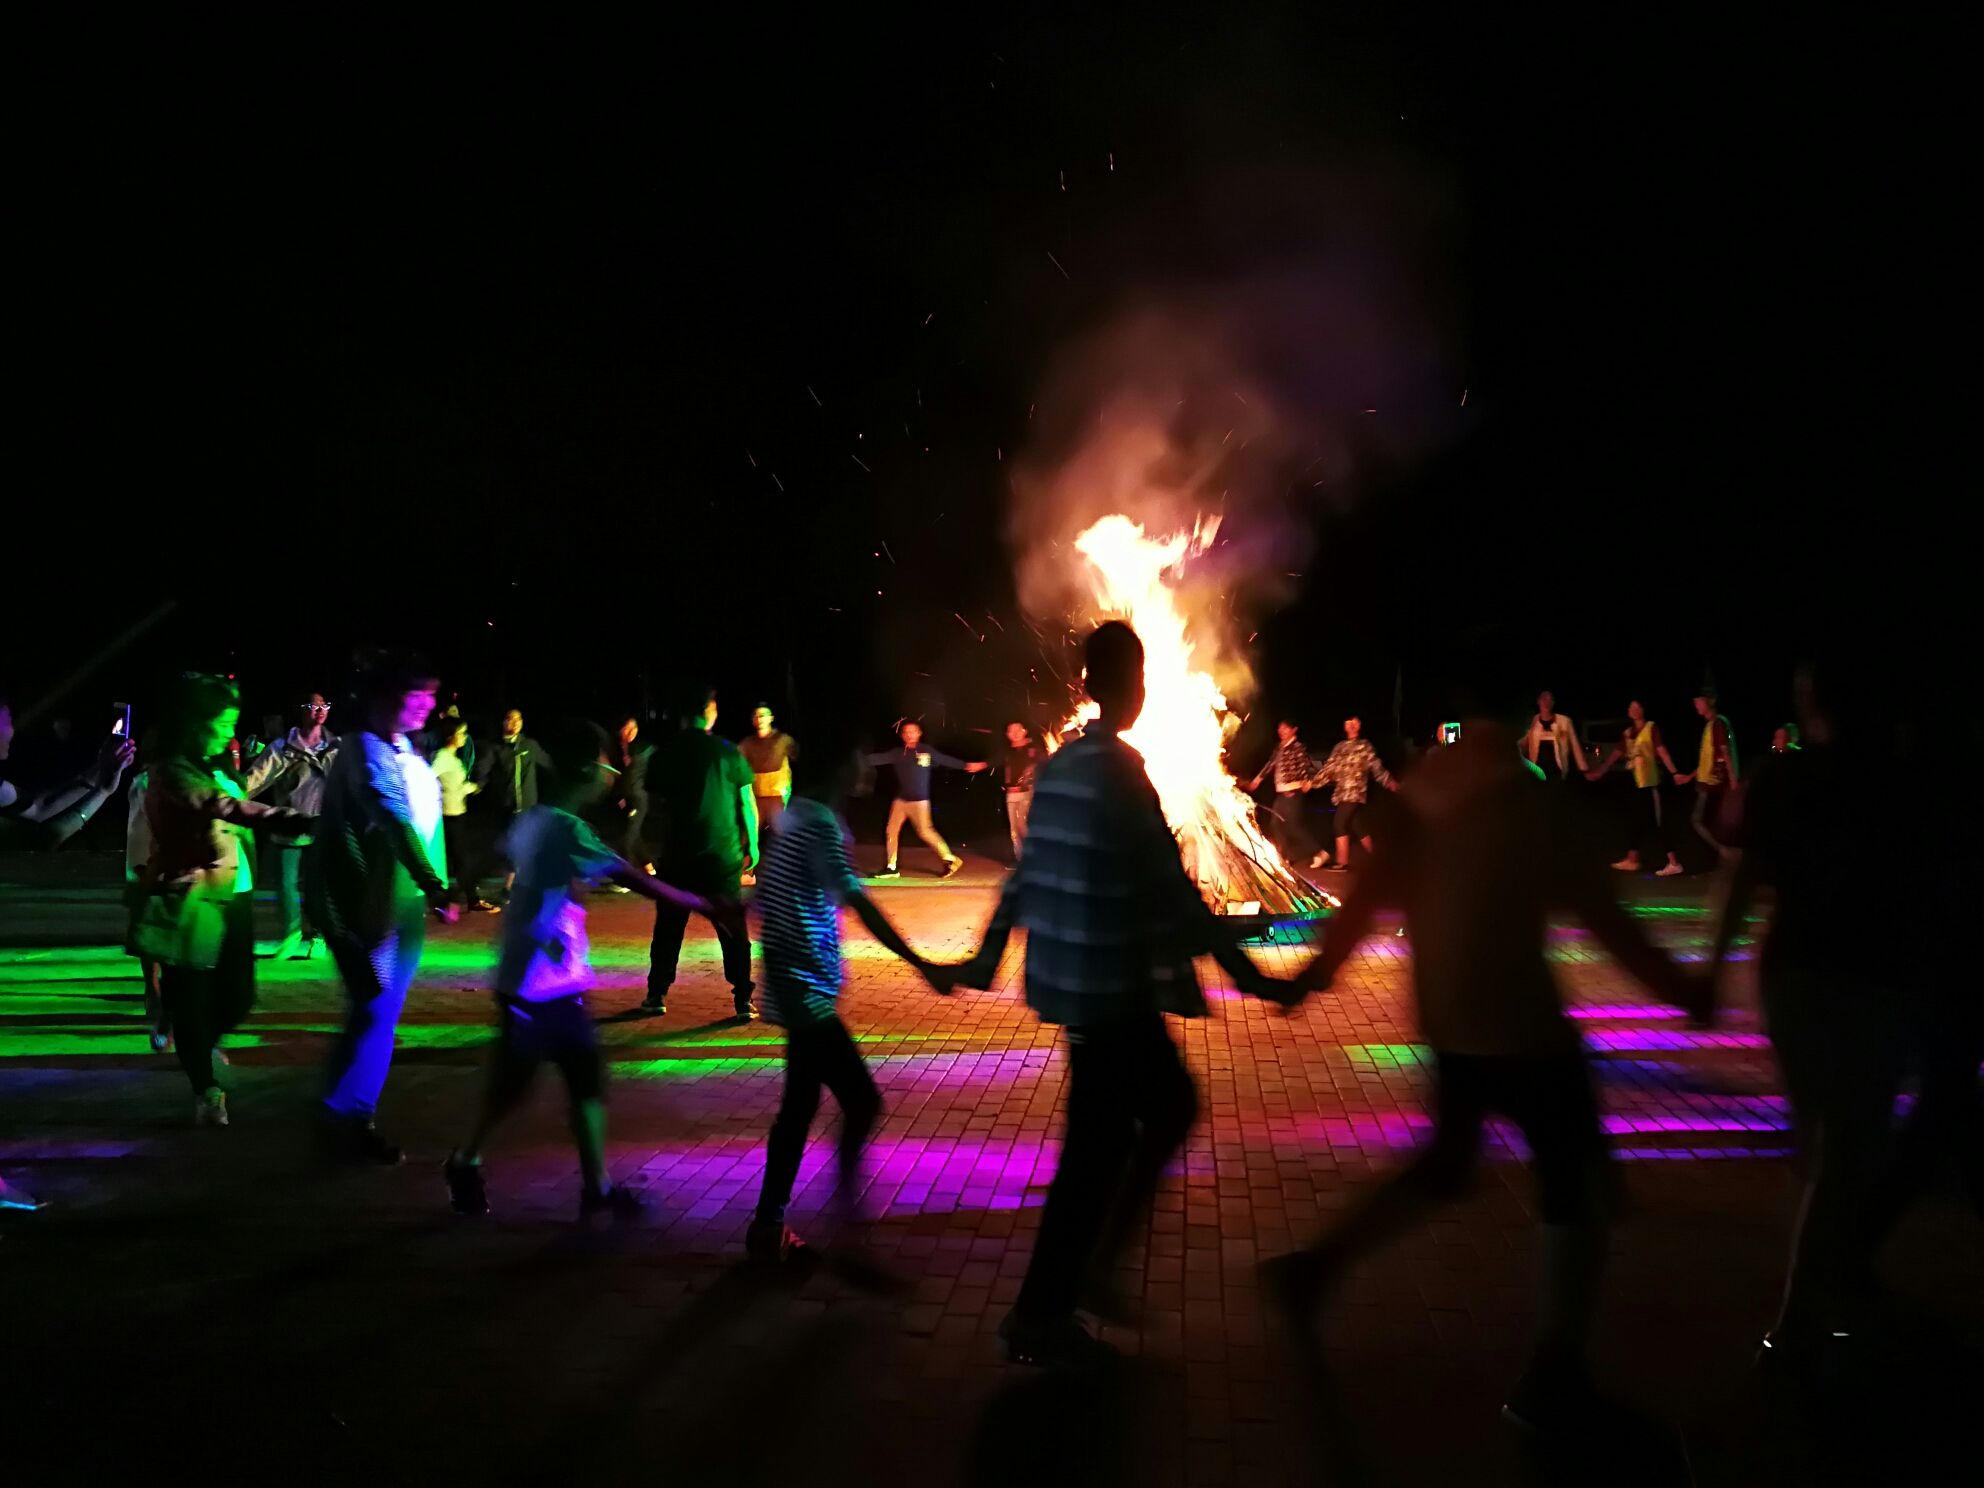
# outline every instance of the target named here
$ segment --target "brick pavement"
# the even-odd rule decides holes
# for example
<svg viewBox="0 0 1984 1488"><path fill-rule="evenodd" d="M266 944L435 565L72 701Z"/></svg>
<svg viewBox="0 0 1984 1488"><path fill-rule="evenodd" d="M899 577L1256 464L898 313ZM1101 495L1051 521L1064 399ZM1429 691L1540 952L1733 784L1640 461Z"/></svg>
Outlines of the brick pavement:
<svg viewBox="0 0 1984 1488"><path fill-rule="evenodd" d="M651 1201L631 1226L575 1222L575 1170L556 1098L545 1090L488 1153L494 1215L467 1221L447 1212L436 1164L472 1114L487 1028L488 920L438 932L417 985L381 1120L416 1156L395 1172L325 1172L305 1160L303 1119L338 1002L328 962L263 964L259 1008L234 1042L236 1126L194 1132L177 1066L144 1051L130 962L88 938L113 920L107 889L65 883L40 912L34 888L0 889L1 937L59 918L74 942L15 950L0 959L0 1165L56 1206L0 1232L8 1391L14 1449L38 1454L36 1481L83 1481L114 1462L190 1460L232 1477L317 1479L900 1483L1084 1481L1198 1485L1333 1481L1357 1457L1383 1482L1518 1482L1539 1470L1495 1419L1529 1316L1530 1198L1511 1137L1491 1141L1474 1196L1359 1271L1322 1319L1332 1393L1299 1387L1254 1291L1252 1263L1310 1235L1422 1133L1423 1073L1407 1006L1405 941L1369 941L1333 994L1288 1017L1226 991L1207 967L1214 1016L1172 1024L1203 1090L1203 1118L1121 1282L1144 1309L1139 1328L1107 1330L1133 1361L1119 1374L1078 1381L1003 1367L991 1333L1016 1292L1055 1157L1063 1063L1018 996L1016 951L992 991L942 999L855 929L846 1013L889 1104L867 1184L878 1256L905 1281L901 1296L879 1300L829 1269L799 1284L768 1283L735 1266L779 1092L779 1033L730 1023L711 938L694 932L666 1020L625 1017L641 993L648 914L640 900L593 899L598 1014L613 1064L611 1167ZM1693 1031L1624 981L1576 927L1559 927L1550 950L1593 1052L1633 1211L1615 1243L1599 1354L1611 1381L1685 1426L1701 1482L1801 1481L1774 1460L1822 1461L1806 1416L1760 1389L1746 1365L1773 1303L1791 1197L1782 1096L1746 990L1714 1032ZM1971 1343L1981 1335L1976 1225L1932 1206L1898 1237L1890 1273L1917 1313L1939 1312ZM883 886L877 897L923 950L963 956L988 911L997 869L976 860L959 880ZM1702 884L1644 882L1636 906L1670 948L1703 954ZM825 1193L827 1145L815 1139L792 1216L803 1229ZM1573 1465L1570 1481L1622 1481L1638 1462Z"/></svg>

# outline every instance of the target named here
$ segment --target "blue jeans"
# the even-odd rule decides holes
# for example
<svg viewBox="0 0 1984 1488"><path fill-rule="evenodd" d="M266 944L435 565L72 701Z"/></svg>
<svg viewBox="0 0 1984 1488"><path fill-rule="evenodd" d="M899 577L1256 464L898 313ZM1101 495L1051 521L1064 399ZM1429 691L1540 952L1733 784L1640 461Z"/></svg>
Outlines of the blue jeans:
<svg viewBox="0 0 1984 1488"><path fill-rule="evenodd" d="M303 923L300 883L301 848L293 844L272 844L267 854L276 858L279 871L276 884L276 898L282 938L301 934Z"/></svg>
<svg viewBox="0 0 1984 1488"><path fill-rule="evenodd" d="M346 936L331 936L329 944L347 993L347 1020L330 1060L325 1105L333 1114L352 1119L369 1119L374 1111L391 1066L398 1020L420 960L425 936L427 906L424 901L411 901L398 908L395 927L379 945L367 947Z"/></svg>

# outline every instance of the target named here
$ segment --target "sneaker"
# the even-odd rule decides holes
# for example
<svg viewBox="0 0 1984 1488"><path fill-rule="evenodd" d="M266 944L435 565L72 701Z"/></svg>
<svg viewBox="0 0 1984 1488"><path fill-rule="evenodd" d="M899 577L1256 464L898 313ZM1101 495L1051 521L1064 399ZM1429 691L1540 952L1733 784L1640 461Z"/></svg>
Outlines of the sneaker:
<svg viewBox="0 0 1984 1488"><path fill-rule="evenodd" d="M155 1053L163 1053L169 1051L172 1046L172 1037L169 1032L154 1026L148 1033L148 1037L151 1050Z"/></svg>
<svg viewBox="0 0 1984 1488"><path fill-rule="evenodd" d="M940 874L940 878L948 879L956 875L963 867L962 859L954 858L946 862Z"/></svg>
<svg viewBox="0 0 1984 1488"><path fill-rule="evenodd" d="M312 960L322 940L314 935L301 940L300 946L289 953L288 960Z"/></svg>
<svg viewBox="0 0 1984 1488"><path fill-rule="evenodd" d="M664 1015L667 1010L665 996L655 993L649 993L640 1005L640 1010L645 1013L656 1015Z"/></svg>
<svg viewBox="0 0 1984 1488"><path fill-rule="evenodd" d="M468 1215L481 1215L489 1213L489 1209L482 1165L464 1160L456 1153L452 1153L444 1164L444 1176L449 1194L451 1208L457 1213Z"/></svg>
<svg viewBox="0 0 1984 1488"><path fill-rule="evenodd" d="M750 1022L758 1020L760 1015L758 1009L753 1005L749 992L734 997L733 1006L733 1014L736 1021Z"/></svg>
<svg viewBox="0 0 1984 1488"><path fill-rule="evenodd" d="M384 1138L368 1120L357 1126L353 1139L353 1149L355 1160L361 1163L382 1166L396 1166L405 1161L405 1154L402 1148Z"/></svg>
<svg viewBox="0 0 1984 1488"><path fill-rule="evenodd" d="M757 1218L746 1228L745 1245L747 1260L762 1266L809 1265L814 1259L812 1250L798 1234L786 1226L782 1220Z"/></svg>
<svg viewBox="0 0 1984 1488"><path fill-rule="evenodd" d="M1312 857L1309 866L1311 870L1318 870L1324 867L1329 858L1329 854L1320 852Z"/></svg>
<svg viewBox="0 0 1984 1488"><path fill-rule="evenodd" d="M600 1191L589 1187L582 1189L580 1201L580 1215L585 1217L604 1212L616 1218L628 1218L639 1214L645 1207L645 1202L636 1191L617 1184Z"/></svg>
<svg viewBox="0 0 1984 1488"><path fill-rule="evenodd" d="M196 1126L212 1125L226 1128L230 1124L225 1092L217 1086L209 1089L195 1099L192 1123Z"/></svg>
<svg viewBox="0 0 1984 1488"><path fill-rule="evenodd" d="M1641 867L1637 859L1627 858L1615 862L1609 865L1614 870L1625 872L1639 872Z"/></svg>
<svg viewBox="0 0 1984 1488"><path fill-rule="evenodd" d="M1104 1363L1117 1358L1120 1352L1113 1346L1097 1338L1072 1317L1042 1324L1028 1323L1015 1311L1008 1313L999 1326L998 1334L1007 1357L1012 1362L1048 1367Z"/></svg>
<svg viewBox="0 0 1984 1488"><path fill-rule="evenodd" d="M1663 878L1681 875L1686 871L1678 862L1671 862L1655 872L1654 876Z"/></svg>
<svg viewBox="0 0 1984 1488"><path fill-rule="evenodd" d="M894 865L889 865L873 876L877 879L892 879L900 876L898 868Z"/></svg>
<svg viewBox="0 0 1984 1488"><path fill-rule="evenodd" d="M0 1211L22 1213L35 1211L46 1207L46 1201L40 1200L22 1189L8 1183L4 1178L0 1178Z"/></svg>
<svg viewBox="0 0 1984 1488"><path fill-rule="evenodd" d="M1328 864L1326 871L1334 873L1343 873L1348 871L1348 864L1340 861Z"/></svg>
<svg viewBox="0 0 1984 1488"><path fill-rule="evenodd" d="M320 1135L327 1156L336 1161L356 1165L395 1166L404 1161L405 1151L380 1135L369 1119L356 1119L327 1113L322 1120Z"/></svg>
<svg viewBox="0 0 1984 1488"><path fill-rule="evenodd" d="M501 913L501 906L482 898L477 898L469 907L473 912L489 914Z"/></svg>

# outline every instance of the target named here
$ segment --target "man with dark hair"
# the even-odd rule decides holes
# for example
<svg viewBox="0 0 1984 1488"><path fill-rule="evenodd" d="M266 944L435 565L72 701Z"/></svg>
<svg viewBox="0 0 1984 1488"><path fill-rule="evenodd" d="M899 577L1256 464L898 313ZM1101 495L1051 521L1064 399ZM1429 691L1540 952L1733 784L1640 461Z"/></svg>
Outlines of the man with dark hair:
<svg viewBox="0 0 1984 1488"><path fill-rule="evenodd" d="M1004 766L1004 794L1014 861L1018 861L1027 828L1038 768L1046 756L1041 746L1034 742L1024 722L1014 721L1006 726L1007 748Z"/></svg>
<svg viewBox="0 0 1984 1488"><path fill-rule="evenodd" d="M1128 625L1109 621L1089 636L1085 687L1100 712L1080 738L1065 745L1037 771L1027 851L1007 880L980 952L969 964L927 970L936 985L989 986L1013 926L1026 927L1025 997L1043 1021L1066 1027L1069 1091L1063 1147L1026 1277L1000 1332L1011 1358L1051 1364L1109 1351L1074 1318L1078 1300L1107 1316L1119 1308L1089 1277L1107 1278L1115 1254L1131 1237L1168 1162L1183 1143L1198 1112L1197 1096L1161 1015L1203 1016L1208 1008L1193 971L1192 957L1211 953L1243 992L1281 1002L1300 994L1260 973L1210 911L1186 873L1139 754L1120 737L1140 716L1144 701L1143 645Z"/></svg>
<svg viewBox="0 0 1984 1488"><path fill-rule="evenodd" d="M758 814L760 839L772 834L792 794L792 761L795 755L795 745L791 737L775 728L773 709L762 702L753 712L753 732L738 746L753 774L754 803Z"/></svg>
<svg viewBox="0 0 1984 1488"><path fill-rule="evenodd" d="M1729 720L1718 712L1716 692L1706 687L1693 703L1703 722L1696 771L1675 778L1678 785L1694 784L1697 790L1690 824L1721 860L1730 861L1736 856L1733 848L1718 838L1715 829L1722 824L1725 804L1738 779L1737 753Z"/></svg>
<svg viewBox="0 0 1984 1488"><path fill-rule="evenodd" d="M332 707L320 692L311 692L297 708L295 726L274 740L248 764L244 783L248 797L315 815L321 810L325 782L337 755L339 738L326 727ZM304 952L304 925L301 886L301 856L309 838L272 844L277 863L276 894L282 933L276 946L265 954L276 959L290 958Z"/></svg>
<svg viewBox="0 0 1984 1488"><path fill-rule="evenodd" d="M512 707L503 716L500 735L476 759L471 778L478 787L483 809L494 818L488 829L498 836L506 833L517 817L537 804L539 796L538 771L556 767L539 743L524 732L524 719L519 709ZM505 872L505 894L514 879L513 867Z"/></svg>
<svg viewBox="0 0 1984 1488"><path fill-rule="evenodd" d="M896 775L896 791L885 830L886 867L880 877L897 876L900 832L906 823L938 854L943 866L941 877L950 878L962 868L962 862L934 827L931 811L931 778L934 766L976 773L988 769L986 762L966 762L926 746L921 723L905 719L897 726L901 747L868 755L865 759L870 766L890 766Z"/></svg>
<svg viewBox="0 0 1984 1488"><path fill-rule="evenodd" d="M1297 724L1285 719L1277 724L1278 745L1269 760L1246 787L1252 795L1271 774L1277 798L1269 837L1290 866L1306 864L1312 869L1322 867L1326 857L1308 832L1305 820L1307 794L1318 781L1319 770L1299 736Z"/></svg>
<svg viewBox="0 0 1984 1488"><path fill-rule="evenodd" d="M750 941L739 900L743 874L757 865L759 827L752 772L737 748L710 732L718 714L714 689L702 684L686 690L673 733L655 748L649 762L648 786L658 830L657 872L662 879L696 897L717 902L710 919L716 933L737 1019L753 1019ZM689 912L673 902L657 902L644 1011L666 1013L666 996L675 979Z"/></svg>
<svg viewBox="0 0 1984 1488"><path fill-rule="evenodd" d="M324 1136L332 1154L349 1161L390 1165L403 1161L403 1151L376 1132L373 1116L393 1059L397 1021L419 964L429 909L446 924L459 916L448 892L440 787L432 769L408 737L426 725L434 705L437 680L412 658L384 656L365 661L356 693L361 712L359 736L340 751L327 780L309 876L312 920L324 933L349 1001L345 1028L332 1053L324 1105Z"/></svg>
<svg viewBox="0 0 1984 1488"><path fill-rule="evenodd" d="M1411 945L1418 1022L1436 1070L1433 1137L1411 1162L1353 1205L1335 1228L1306 1249L1267 1263L1263 1279L1299 1336L1307 1335L1322 1297L1356 1261L1399 1235L1464 1189L1490 1112L1505 1116L1521 1130L1531 1154L1539 1189L1544 1287L1533 1363L1505 1407L1510 1418L1539 1431L1579 1428L1595 1401L1587 1376L1587 1344L1609 1225L1609 1165L1599 1113L1577 1030L1565 1016L1545 955L1546 915L1565 909L1577 915L1630 975L1701 1016L1707 1009L1706 984L1691 983L1615 901L1596 866L1560 846L1570 835L1561 793L1534 789L1534 766L1519 753L1514 729L1479 716L1467 718L1459 741L1422 760L1403 790L1392 834L1328 931L1323 952L1302 981L1326 987L1371 928L1379 904L1402 906Z"/></svg>
<svg viewBox="0 0 1984 1488"><path fill-rule="evenodd" d="M1374 781L1388 790L1397 790L1397 783L1385 768L1369 740L1362 737L1361 719L1354 715L1344 721L1345 738L1336 745L1321 770L1318 781L1334 788L1335 805L1334 828L1337 850L1332 869L1340 872L1348 869L1351 839L1357 838L1367 854L1373 849L1367 816L1369 782Z"/></svg>

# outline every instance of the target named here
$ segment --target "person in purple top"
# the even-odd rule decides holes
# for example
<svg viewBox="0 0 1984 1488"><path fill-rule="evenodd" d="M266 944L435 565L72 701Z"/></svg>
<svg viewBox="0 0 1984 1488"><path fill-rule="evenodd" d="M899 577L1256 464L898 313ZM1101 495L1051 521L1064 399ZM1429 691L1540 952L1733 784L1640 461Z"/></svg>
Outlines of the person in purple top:
<svg viewBox="0 0 1984 1488"><path fill-rule="evenodd" d="M988 768L986 762L966 762L924 746L921 724L907 719L899 725L900 747L866 756L868 765L894 767L897 788L885 831L886 865L881 877L897 877L899 837L905 821L913 827L919 837L938 854L943 863L942 877L952 877L963 865L934 827L931 814L930 784L933 767L940 766L976 774Z"/></svg>

